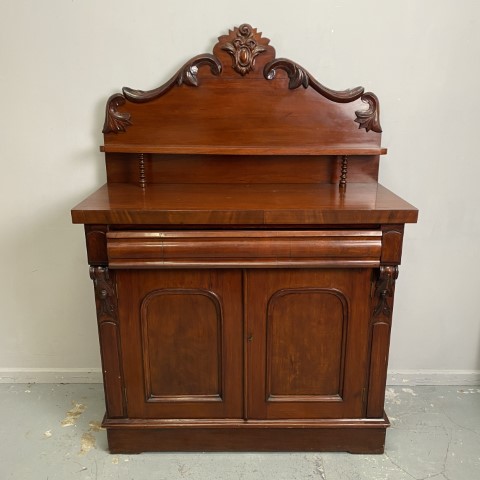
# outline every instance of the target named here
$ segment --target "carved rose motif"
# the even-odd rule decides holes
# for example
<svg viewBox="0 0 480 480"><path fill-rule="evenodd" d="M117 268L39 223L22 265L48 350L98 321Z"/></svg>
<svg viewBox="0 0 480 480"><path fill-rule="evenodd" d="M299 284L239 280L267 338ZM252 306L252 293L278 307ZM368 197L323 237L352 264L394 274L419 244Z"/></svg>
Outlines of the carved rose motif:
<svg viewBox="0 0 480 480"><path fill-rule="evenodd" d="M233 69L243 76L254 69L255 57L267 49L263 46L258 44L254 36L255 33L251 26L247 24L242 24L236 32L236 37L230 42L223 44L221 48L229 53L233 58Z"/></svg>

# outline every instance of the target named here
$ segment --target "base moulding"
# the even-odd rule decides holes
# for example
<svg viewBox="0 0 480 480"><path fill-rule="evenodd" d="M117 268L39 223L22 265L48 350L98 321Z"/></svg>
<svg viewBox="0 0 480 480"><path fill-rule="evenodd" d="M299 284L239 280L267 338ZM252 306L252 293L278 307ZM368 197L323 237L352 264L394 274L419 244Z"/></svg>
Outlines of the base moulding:
<svg viewBox="0 0 480 480"><path fill-rule="evenodd" d="M106 429L111 453L137 453L151 451L323 451L347 451L351 453L380 454L384 452L385 432L390 424L386 415L381 419L339 419L297 422L285 421L251 421L223 420L195 421L116 419L104 419L103 425Z"/></svg>

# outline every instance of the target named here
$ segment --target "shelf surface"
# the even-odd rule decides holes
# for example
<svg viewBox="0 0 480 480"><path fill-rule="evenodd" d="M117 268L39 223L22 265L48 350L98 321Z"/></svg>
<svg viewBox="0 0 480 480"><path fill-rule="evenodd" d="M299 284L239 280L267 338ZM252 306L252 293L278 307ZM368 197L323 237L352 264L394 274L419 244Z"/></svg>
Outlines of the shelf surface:
<svg viewBox="0 0 480 480"><path fill-rule="evenodd" d="M147 185L145 189L133 184L118 183L106 184L71 210L73 222L81 224L166 225L226 226L233 225L269 226L278 225L343 225L416 223L418 214L417 209L381 185L373 183L349 183L344 191L340 190L337 184L163 184Z"/></svg>
<svg viewBox="0 0 480 480"><path fill-rule="evenodd" d="M387 148L373 146L369 147L361 146L357 147L347 146L346 147L340 146L333 147L309 145L288 147L286 146L242 146L220 145L216 146L208 145L161 145L129 144L110 144L108 145L100 146L100 151L109 153L139 153L162 154L199 154L222 155L333 155L385 155L387 152Z"/></svg>

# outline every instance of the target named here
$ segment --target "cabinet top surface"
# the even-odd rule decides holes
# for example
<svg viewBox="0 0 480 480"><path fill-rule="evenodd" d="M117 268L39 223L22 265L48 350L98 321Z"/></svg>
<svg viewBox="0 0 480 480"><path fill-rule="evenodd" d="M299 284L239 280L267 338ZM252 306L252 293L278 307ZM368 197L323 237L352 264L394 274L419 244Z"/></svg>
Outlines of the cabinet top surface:
<svg viewBox="0 0 480 480"><path fill-rule="evenodd" d="M344 191L333 184L168 184L149 185L145 190L133 184L114 183L105 185L72 209L73 223L94 224L140 225L195 225L199 226L220 225L243 225L262 226L285 225L349 225L395 223L413 223L417 221L417 209L378 183L350 183Z"/></svg>

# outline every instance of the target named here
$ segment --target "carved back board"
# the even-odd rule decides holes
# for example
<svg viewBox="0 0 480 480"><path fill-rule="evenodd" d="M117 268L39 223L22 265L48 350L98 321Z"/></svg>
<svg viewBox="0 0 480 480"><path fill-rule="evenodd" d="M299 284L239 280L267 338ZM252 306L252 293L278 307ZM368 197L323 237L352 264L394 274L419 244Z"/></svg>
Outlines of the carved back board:
<svg viewBox="0 0 480 480"><path fill-rule="evenodd" d="M374 93L365 93L362 87L341 91L332 90L322 85L302 67L290 60L275 57L275 51L268 39L247 23L220 37L211 54L198 55L190 60L165 84L153 90L145 91L123 88L123 92L111 96L107 103L105 124L103 129L105 144L102 149L107 152L174 154L285 155L378 155L386 152L381 146L381 132L378 101Z"/></svg>

